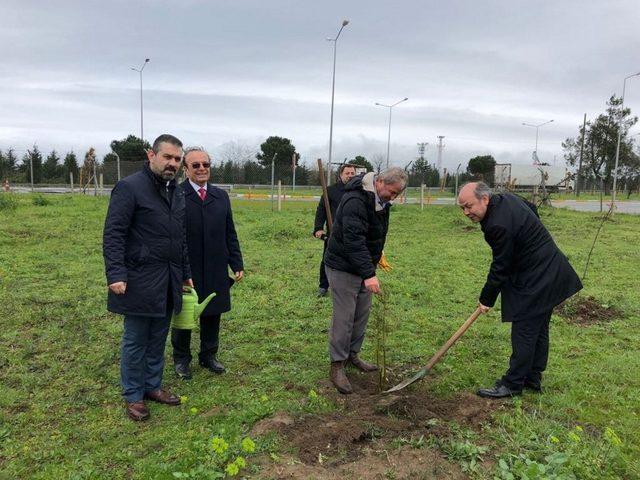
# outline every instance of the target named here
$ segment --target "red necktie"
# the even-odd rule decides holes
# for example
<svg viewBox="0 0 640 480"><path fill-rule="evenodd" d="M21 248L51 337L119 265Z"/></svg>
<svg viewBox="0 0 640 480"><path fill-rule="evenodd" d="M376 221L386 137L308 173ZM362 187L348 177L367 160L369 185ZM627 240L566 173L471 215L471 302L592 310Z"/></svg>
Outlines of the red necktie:
<svg viewBox="0 0 640 480"><path fill-rule="evenodd" d="M206 189L201 187L198 192L199 192L199 196L203 202L205 200L207 192L206 193Z"/></svg>

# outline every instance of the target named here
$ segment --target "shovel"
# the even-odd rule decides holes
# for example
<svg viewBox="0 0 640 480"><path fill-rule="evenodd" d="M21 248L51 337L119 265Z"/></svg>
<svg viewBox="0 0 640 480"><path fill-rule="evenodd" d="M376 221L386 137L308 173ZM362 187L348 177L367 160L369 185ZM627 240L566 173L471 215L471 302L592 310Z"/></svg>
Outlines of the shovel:
<svg viewBox="0 0 640 480"><path fill-rule="evenodd" d="M425 377L436 363L442 358L449 349L465 332L480 315L482 312L479 306L475 311L453 335L449 339L429 361L425 367L412 377L383 392L386 393L396 392Z"/></svg>

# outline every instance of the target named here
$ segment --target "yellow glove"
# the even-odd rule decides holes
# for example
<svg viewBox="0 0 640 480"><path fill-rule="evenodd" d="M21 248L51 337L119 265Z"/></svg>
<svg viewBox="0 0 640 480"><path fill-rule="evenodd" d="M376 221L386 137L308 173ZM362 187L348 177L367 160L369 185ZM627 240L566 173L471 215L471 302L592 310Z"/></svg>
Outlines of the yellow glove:
<svg viewBox="0 0 640 480"><path fill-rule="evenodd" d="M383 251L380 259L378 263L378 266L385 272L389 272L392 268L392 267L387 260L385 255Z"/></svg>

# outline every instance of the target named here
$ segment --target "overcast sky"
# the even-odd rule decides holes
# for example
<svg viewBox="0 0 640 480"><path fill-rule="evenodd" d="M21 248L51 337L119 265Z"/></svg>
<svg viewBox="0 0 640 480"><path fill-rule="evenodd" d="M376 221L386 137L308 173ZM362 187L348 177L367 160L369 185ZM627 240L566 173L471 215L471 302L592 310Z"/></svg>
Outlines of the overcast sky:
<svg viewBox="0 0 640 480"><path fill-rule="evenodd" d="M288 136L308 163L328 155L333 47L325 38L336 35L343 18L350 19L338 42L334 124L334 160L361 154L386 156L388 109L374 106L375 102L390 104L409 96L409 100L392 109L391 162L402 166L417 156L417 142L428 142L426 158L435 164L437 136L444 135L443 164L451 169L478 154L492 154L498 162L530 163L537 129L521 125L555 120L540 128L539 159L564 164L561 141L577 133L585 112L589 119L604 111L606 100L614 93L621 95L623 77L640 71L640 4L636 1L424 1L243 0L227 1L95 0L67 1L0 0L0 150L14 147L20 155L35 142L45 153L54 148L63 153L72 148L81 155L92 145L104 156L111 140L140 134L139 74L129 68L141 66L145 58L151 58L144 71L144 130L147 141L162 133L173 133L189 145L203 145L215 154L226 142L239 141L255 147L269 135ZM627 81L626 103L636 114L640 112L640 77Z"/></svg>

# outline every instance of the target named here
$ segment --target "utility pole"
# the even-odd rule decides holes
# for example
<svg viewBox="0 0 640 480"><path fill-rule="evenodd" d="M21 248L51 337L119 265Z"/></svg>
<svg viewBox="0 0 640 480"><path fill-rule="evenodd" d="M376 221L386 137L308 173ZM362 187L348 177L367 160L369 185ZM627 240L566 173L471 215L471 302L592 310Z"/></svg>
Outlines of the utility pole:
<svg viewBox="0 0 640 480"><path fill-rule="evenodd" d="M439 142L438 145L437 167L437 168L439 175L442 175L442 151L444 147L443 142L444 136L437 136Z"/></svg>
<svg viewBox="0 0 640 480"><path fill-rule="evenodd" d="M582 137L578 169L577 173L576 190L576 197L579 197L580 191L581 172L583 159L583 155L585 143L586 131L586 112L584 115L582 134Z"/></svg>
<svg viewBox="0 0 640 480"><path fill-rule="evenodd" d="M426 148L429 144L428 142L419 142L418 144L417 142L419 157L422 160L424 160L424 156Z"/></svg>

